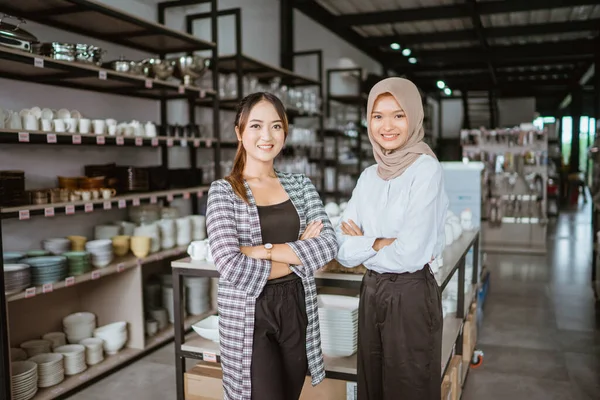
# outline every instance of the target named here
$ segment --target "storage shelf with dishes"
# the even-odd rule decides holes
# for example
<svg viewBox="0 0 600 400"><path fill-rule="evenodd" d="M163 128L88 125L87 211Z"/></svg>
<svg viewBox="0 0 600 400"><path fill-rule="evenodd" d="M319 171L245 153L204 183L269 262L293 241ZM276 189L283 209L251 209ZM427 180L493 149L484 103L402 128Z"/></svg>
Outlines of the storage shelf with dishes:
<svg viewBox="0 0 600 400"><path fill-rule="evenodd" d="M179 82L166 81L154 78L149 78L102 68L92 64L63 61L10 48L0 47L0 75L4 78L63 87L68 87L112 94L153 99L171 99L192 97L199 98L216 95L215 90L183 85Z"/></svg>

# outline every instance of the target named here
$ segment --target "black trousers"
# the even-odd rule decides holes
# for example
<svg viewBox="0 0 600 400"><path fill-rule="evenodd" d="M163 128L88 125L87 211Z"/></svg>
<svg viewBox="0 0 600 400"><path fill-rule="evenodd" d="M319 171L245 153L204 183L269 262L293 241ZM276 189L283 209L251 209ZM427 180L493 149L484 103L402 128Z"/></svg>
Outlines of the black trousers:
<svg viewBox="0 0 600 400"><path fill-rule="evenodd" d="M412 273L395 274L387 273L383 275L369 270L362 280L358 326L358 400L439 400L441 396L441 353L442 331L441 291L427 264L422 270Z"/></svg>
<svg viewBox="0 0 600 400"><path fill-rule="evenodd" d="M306 331L308 323L306 311L304 289L300 278L279 283L267 284L256 302L256 307L251 370L252 400L297 400L300 396L308 368L306 349Z"/></svg>

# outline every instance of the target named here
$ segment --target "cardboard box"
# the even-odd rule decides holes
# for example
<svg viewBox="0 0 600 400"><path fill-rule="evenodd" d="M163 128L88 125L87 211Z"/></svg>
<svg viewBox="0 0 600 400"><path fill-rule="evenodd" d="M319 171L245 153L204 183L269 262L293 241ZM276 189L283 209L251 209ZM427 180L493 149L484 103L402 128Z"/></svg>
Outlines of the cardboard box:
<svg viewBox="0 0 600 400"><path fill-rule="evenodd" d="M198 363L197 365L184 374L184 391L186 400L222 400L224 396L222 385L222 372L220 364ZM312 386L310 377L306 377L305 383L299 400L356 400L356 383L339 380L330 379L326 379L315 387Z"/></svg>
<svg viewBox="0 0 600 400"><path fill-rule="evenodd" d="M453 400L452 395L452 387L450 375L446 374L443 379L441 394L442 392L441 400Z"/></svg>

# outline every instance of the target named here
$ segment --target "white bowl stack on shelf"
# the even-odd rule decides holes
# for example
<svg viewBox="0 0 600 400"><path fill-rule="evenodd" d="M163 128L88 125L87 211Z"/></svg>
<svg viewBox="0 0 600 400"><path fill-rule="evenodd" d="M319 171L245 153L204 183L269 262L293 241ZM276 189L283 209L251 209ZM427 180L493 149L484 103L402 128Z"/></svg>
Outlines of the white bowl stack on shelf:
<svg viewBox="0 0 600 400"><path fill-rule="evenodd" d="M203 277L186 277L184 280L184 286L186 287L187 305L187 310L190 315L200 315L207 312L210 308L210 279Z"/></svg>
<svg viewBox="0 0 600 400"><path fill-rule="evenodd" d="M38 389L38 366L35 362L29 361L16 361L11 363L11 368L12 372L11 376L12 396L12 400L28 400L34 397Z"/></svg>
<svg viewBox="0 0 600 400"><path fill-rule="evenodd" d="M64 355L64 363L65 375L69 376L78 374L86 370L87 368L85 360L85 346L77 344L71 344L69 345L61 346L55 349L54 352Z"/></svg>
<svg viewBox="0 0 600 400"><path fill-rule="evenodd" d="M65 357L59 353L48 353L36 355L28 360L35 362L38 366L38 387L44 388L53 386L63 381L65 377L65 372L63 358Z"/></svg>
<svg viewBox="0 0 600 400"><path fill-rule="evenodd" d="M89 338L81 340L79 344L85 346L86 350L86 364L90 366L97 364L104 360L103 350L104 340L100 338Z"/></svg>
<svg viewBox="0 0 600 400"><path fill-rule="evenodd" d="M94 240L86 243L85 247L87 252L91 254L92 264L95 268L103 268L108 266L112 262L113 258L113 245L111 240L107 239L102 239L100 240Z"/></svg>
<svg viewBox="0 0 600 400"><path fill-rule="evenodd" d="M189 244L192 240L192 219L188 216L179 218L176 219L177 235L176 242L178 246L185 246Z"/></svg>
<svg viewBox="0 0 600 400"><path fill-rule="evenodd" d="M358 325L358 314L359 298L355 297L336 295L317 295L320 325L322 346L323 353L328 356L337 357L346 357L352 355L357 351Z"/></svg>
<svg viewBox="0 0 600 400"><path fill-rule="evenodd" d="M127 322L123 321L118 321L95 329L93 333L94 337L102 339L104 342L103 346L105 351L108 355L113 355L118 353L123 347L127 341L128 337L127 330Z"/></svg>
<svg viewBox="0 0 600 400"><path fill-rule="evenodd" d="M54 348L66 345L66 337L65 333L61 332L51 332L44 335L43 335L42 339L47 340L51 342L51 346L54 350Z"/></svg>
<svg viewBox="0 0 600 400"><path fill-rule="evenodd" d="M206 217L201 215L192 215L190 217L192 224L192 240L202 240L206 239Z"/></svg>
<svg viewBox="0 0 600 400"><path fill-rule="evenodd" d="M218 325L219 321L219 317L215 315L212 315L192 325L193 330L200 336L204 338L212 341L219 344L219 330Z"/></svg>
<svg viewBox="0 0 600 400"><path fill-rule="evenodd" d="M51 238L43 240L41 244L43 249L49 252L54 255L59 255L69 251L71 248L71 243L69 239L65 238Z"/></svg>
<svg viewBox="0 0 600 400"><path fill-rule="evenodd" d="M75 313L63 318L63 324L64 332L66 333L68 342L72 344L77 344L82 340L93 336L94 329L96 328L96 317L93 313L85 312L78 312L80 313Z"/></svg>
<svg viewBox="0 0 600 400"><path fill-rule="evenodd" d="M162 219L157 222L160 229L161 243L161 249L165 250L175 247L176 243L177 233L176 224L175 220L171 219Z"/></svg>
<svg viewBox="0 0 600 400"><path fill-rule="evenodd" d="M39 354L48 353L52 352L51 346L52 348L52 343L47 340L36 340L32 340L24 342L19 346L26 352L28 357L32 357Z"/></svg>

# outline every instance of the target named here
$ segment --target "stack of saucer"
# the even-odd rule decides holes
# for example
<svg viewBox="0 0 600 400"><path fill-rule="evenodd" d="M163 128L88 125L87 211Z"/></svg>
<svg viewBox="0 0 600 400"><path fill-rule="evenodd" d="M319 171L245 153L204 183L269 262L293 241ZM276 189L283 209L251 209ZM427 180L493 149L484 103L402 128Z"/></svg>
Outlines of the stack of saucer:
<svg viewBox="0 0 600 400"><path fill-rule="evenodd" d="M95 314L87 312L79 312L77 313L71 314L64 318L63 319L63 324L64 332L66 333L68 342L74 344L78 343L83 339L93 337L93 332L96 327L96 319Z"/></svg>
<svg viewBox="0 0 600 400"><path fill-rule="evenodd" d="M6 294L12 294L20 292L24 290L30 286L31 282L31 275L30 266L26 264L13 264L5 263L3 270L4 274L5 290Z"/></svg>
<svg viewBox="0 0 600 400"><path fill-rule="evenodd" d="M66 345L66 337L65 333L61 332L51 332L42 336L42 339L46 340L51 342L51 346L54 350L54 348Z"/></svg>
<svg viewBox="0 0 600 400"><path fill-rule="evenodd" d="M103 350L104 340L100 338L88 338L83 340L78 343L86 347L86 364L91 366L99 363L104 360Z"/></svg>
<svg viewBox="0 0 600 400"><path fill-rule="evenodd" d="M48 353L46 354L39 354L29 359L29 361L35 362L38 366L38 387L43 388L53 386L63 381L65 376L65 372L63 362L63 355L56 353Z"/></svg>
<svg viewBox="0 0 600 400"><path fill-rule="evenodd" d="M68 259L68 276L76 276L84 274L92 270L91 259L90 254L84 251L73 251L61 254Z"/></svg>
<svg viewBox="0 0 600 400"><path fill-rule="evenodd" d="M36 363L31 361L16 361L11 364L12 373L11 378L13 400L28 400L34 397L37 392L38 372L37 373L38 367Z"/></svg>
<svg viewBox="0 0 600 400"><path fill-rule="evenodd" d="M65 375L75 375L80 373L84 371L87 367L85 361L85 348L83 345L73 344L59 347L54 350L55 352L64 355L64 361Z"/></svg>
<svg viewBox="0 0 600 400"><path fill-rule="evenodd" d="M46 353L51 353L51 342L47 340L33 340L24 342L19 346L26 352L28 357L32 357L39 354Z"/></svg>

